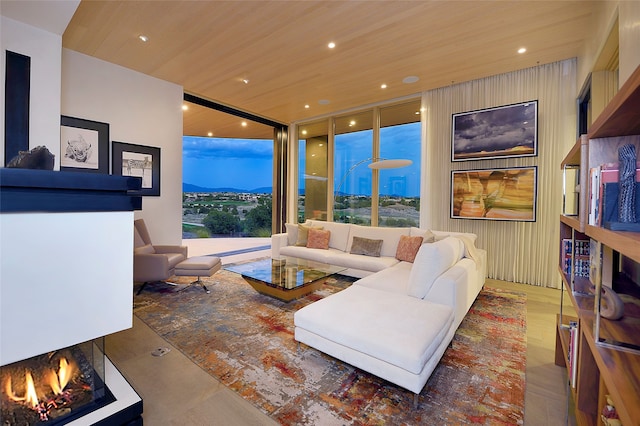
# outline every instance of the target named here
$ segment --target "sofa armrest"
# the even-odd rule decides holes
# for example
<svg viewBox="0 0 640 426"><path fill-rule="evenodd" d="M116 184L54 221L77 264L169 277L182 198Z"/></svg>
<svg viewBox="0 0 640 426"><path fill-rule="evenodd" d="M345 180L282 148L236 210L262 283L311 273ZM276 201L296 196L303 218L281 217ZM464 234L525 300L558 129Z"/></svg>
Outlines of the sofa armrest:
<svg viewBox="0 0 640 426"><path fill-rule="evenodd" d="M134 281L139 282L143 282L164 280L169 277L169 265L168 256L161 254L134 254Z"/></svg>
<svg viewBox="0 0 640 426"><path fill-rule="evenodd" d="M431 288L424 299L435 303L447 305L452 307L454 311L454 323L457 328L466 314L468 309L466 305L468 284L469 279L467 270L457 263L446 271L435 280Z"/></svg>
<svg viewBox="0 0 640 426"><path fill-rule="evenodd" d="M273 234L271 237L271 257L274 259L281 259L282 257L280 254L280 248L288 246L288 233L280 233L278 234Z"/></svg>
<svg viewBox="0 0 640 426"><path fill-rule="evenodd" d="M183 255L185 259L189 256L187 255L188 251L188 246L168 245L153 245L154 249L157 254L168 254L179 253Z"/></svg>

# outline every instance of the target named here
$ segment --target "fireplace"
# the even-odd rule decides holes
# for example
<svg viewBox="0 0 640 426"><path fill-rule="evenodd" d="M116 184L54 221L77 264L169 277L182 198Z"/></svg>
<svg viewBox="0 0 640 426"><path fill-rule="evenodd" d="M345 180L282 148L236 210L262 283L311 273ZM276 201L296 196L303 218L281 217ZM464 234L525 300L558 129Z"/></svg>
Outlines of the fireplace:
<svg viewBox="0 0 640 426"><path fill-rule="evenodd" d="M133 211L141 208L141 197L132 192L140 188L140 179L96 174L0 168L0 317L0 417L2 425L142 425L142 399L105 355L104 336L132 327L133 285Z"/></svg>
<svg viewBox="0 0 640 426"><path fill-rule="evenodd" d="M52 425L65 424L114 401L114 397L105 384L104 338L99 338L0 367L0 382L1 386L0 417L5 425L32 425L43 424Z"/></svg>

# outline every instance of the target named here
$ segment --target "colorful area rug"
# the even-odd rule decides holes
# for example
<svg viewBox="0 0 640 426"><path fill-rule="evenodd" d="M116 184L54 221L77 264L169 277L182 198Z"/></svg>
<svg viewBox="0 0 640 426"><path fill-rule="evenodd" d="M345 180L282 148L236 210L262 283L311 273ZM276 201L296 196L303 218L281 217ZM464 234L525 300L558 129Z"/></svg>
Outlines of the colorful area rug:
<svg viewBox="0 0 640 426"><path fill-rule="evenodd" d="M184 276L177 281L178 285L150 284L135 299L134 313L157 333L182 352L200 367L283 425L459 425L463 424L492 425L523 424L526 351L526 295L486 288L482 291L456 334L452 344L422 391L417 409L413 410L413 393L303 345L298 350L293 335L293 314L297 309L349 286L354 279L337 275L319 290L301 299L287 303L257 293L236 273L223 270L205 281L212 293L206 294L200 286L185 286L190 280Z"/></svg>

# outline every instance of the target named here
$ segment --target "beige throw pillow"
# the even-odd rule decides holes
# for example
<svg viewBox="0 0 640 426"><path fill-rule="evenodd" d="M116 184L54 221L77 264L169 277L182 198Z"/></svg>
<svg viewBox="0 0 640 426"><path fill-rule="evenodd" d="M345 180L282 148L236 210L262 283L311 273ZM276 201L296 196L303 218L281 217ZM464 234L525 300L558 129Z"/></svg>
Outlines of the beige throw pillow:
<svg viewBox="0 0 640 426"><path fill-rule="evenodd" d="M298 224L298 233L297 240L295 245L298 246L306 247L307 245L308 237L308 233L309 229L323 229L323 227L311 226L302 224Z"/></svg>
<svg viewBox="0 0 640 426"><path fill-rule="evenodd" d="M354 236L350 253L353 254L358 254L367 256L380 257L380 252L383 244L383 240L370 239L359 237Z"/></svg>

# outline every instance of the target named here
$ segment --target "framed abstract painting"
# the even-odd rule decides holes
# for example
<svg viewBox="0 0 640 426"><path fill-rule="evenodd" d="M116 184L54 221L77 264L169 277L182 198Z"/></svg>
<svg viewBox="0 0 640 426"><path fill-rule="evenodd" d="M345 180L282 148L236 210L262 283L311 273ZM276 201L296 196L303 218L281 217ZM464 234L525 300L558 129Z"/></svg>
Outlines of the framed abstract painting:
<svg viewBox="0 0 640 426"><path fill-rule="evenodd" d="M456 219L479 219L534 222L536 218L537 184L537 166L525 167L502 168L475 170L451 171L451 204L450 217Z"/></svg>

